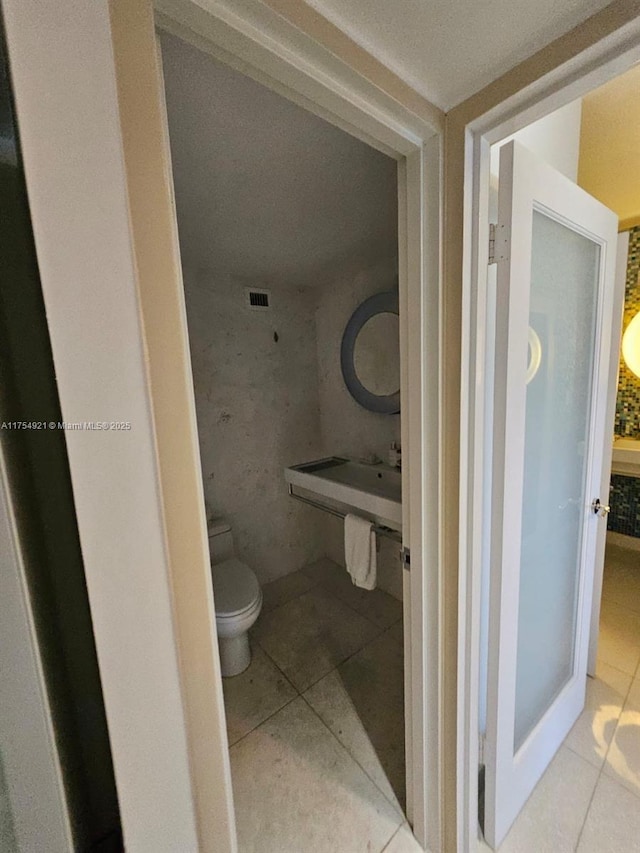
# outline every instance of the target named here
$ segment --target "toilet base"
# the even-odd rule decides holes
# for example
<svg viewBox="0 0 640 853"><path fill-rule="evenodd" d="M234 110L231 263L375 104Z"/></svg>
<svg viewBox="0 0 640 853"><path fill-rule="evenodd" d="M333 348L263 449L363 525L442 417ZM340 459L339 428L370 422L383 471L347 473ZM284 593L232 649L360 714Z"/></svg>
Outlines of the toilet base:
<svg viewBox="0 0 640 853"><path fill-rule="evenodd" d="M236 636L226 638L218 636L218 640L221 666L221 673L223 677L231 677L239 674L248 668L251 661L251 654L250 650L248 632Z"/></svg>

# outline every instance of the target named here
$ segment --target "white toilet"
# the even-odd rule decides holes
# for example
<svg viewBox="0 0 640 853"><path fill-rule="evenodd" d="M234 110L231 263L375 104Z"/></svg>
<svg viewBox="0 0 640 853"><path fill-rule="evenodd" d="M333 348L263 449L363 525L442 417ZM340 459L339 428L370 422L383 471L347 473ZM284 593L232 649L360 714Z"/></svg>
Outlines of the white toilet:
<svg viewBox="0 0 640 853"><path fill-rule="evenodd" d="M234 557L233 539L230 525L222 519L213 519L209 524L209 540L217 629L219 644L222 676L227 677L240 674L249 666L251 658L248 631L255 622L261 610L263 597L257 577L249 566Z"/></svg>

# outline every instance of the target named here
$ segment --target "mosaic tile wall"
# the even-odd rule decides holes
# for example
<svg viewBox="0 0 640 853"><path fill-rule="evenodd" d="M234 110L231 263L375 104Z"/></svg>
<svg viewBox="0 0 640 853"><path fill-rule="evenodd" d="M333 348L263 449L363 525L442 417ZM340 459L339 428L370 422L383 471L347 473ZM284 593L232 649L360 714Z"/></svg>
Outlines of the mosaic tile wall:
<svg viewBox="0 0 640 853"><path fill-rule="evenodd" d="M614 474L611 478L610 495L609 500L611 508L607 526L610 531L635 537L640 537L640 479Z"/></svg>
<svg viewBox="0 0 640 853"><path fill-rule="evenodd" d="M615 532L640 538L640 479L618 475L612 475L609 502L612 508L608 521L608 529ZM631 372L621 358L616 410L615 435L640 438L640 379ZM640 226L629 230L630 237L625 296L624 328L640 309Z"/></svg>
<svg viewBox="0 0 640 853"><path fill-rule="evenodd" d="M632 373L621 357L616 409L615 432L618 436L640 437L640 379ZM640 309L640 225L630 230L630 237L625 296L625 303L623 329L627 326L630 321Z"/></svg>

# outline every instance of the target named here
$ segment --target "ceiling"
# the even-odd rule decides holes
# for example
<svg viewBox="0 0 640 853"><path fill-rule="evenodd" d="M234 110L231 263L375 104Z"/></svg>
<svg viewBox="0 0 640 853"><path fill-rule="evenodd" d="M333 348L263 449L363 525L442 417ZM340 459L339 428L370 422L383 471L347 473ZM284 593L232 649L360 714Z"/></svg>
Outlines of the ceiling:
<svg viewBox="0 0 640 853"><path fill-rule="evenodd" d="M360 256L369 262L397 252L397 187L395 161L173 36L163 33L161 39L181 252L185 266L223 271L255 282L308 286L318 283L321 269L348 259L357 262Z"/></svg>
<svg viewBox="0 0 640 853"><path fill-rule="evenodd" d="M491 0L371 0L305 0L313 7L433 103L446 111L481 89L520 62L609 4L610 0Z"/></svg>

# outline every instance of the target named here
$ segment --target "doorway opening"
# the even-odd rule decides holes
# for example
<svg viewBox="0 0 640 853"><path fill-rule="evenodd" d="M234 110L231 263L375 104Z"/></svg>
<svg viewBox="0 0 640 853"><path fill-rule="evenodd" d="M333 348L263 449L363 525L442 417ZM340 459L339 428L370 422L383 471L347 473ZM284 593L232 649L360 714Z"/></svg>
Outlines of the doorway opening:
<svg viewBox="0 0 640 853"><path fill-rule="evenodd" d="M407 828L403 602L406 579L400 556L403 527L401 460L403 446L400 355L405 343L399 318L398 167L394 160L171 34L162 31L160 37L211 558L238 836L241 849L295 850L301 836L337 850L350 836L381 852L398 831L415 844ZM361 530L349 540L344 519L347 514ZM370 545L365 560L361 552L363 529Z"/></svg>
<svg viewBox="0 0 640 853"><path fill-rule="evenodd" d="M638 133L631 105L640 111L637 89L638 69L632 69L484 150L490 179L483 216L495 223L495 259L505 267L519 250L501 236L505 208L498 209L498 177L510 155L498 166L499 149L515 139L560 176L557 186L575 184L615 213L621 237L609 239L608 254L617 254L616 267L599 299L610 299L612 311L608 326L590 320L580 341L595 333L594 344L572 366L570 354L561 359L559 341L553 339L553 324L562 328L565 342L571 338L570 326L585 308L589 286L588 275L575 298L563 295L564 307L548 308L553 296L545 292L545 283L558 287L553 268L569 276L571 247L567 244L552 262L553 238L547 234L547 256L541 262L531 255L531 285L527 296L528 340L524 326L526 437L522 433L522 453L530 453L531 466L526 463L520 501L529 506L554 445L560 448L576 411L574 400L563 414L563 401L572 401L578 379L574 368L593 362L595 371L605 349L611 357L581 419L587 432L596 405L607 411L604 445L594 449L593 495L579 495L581 486L564 494L558 481L546 504L546 516L558 516L564 533L574 522L583 529L582 555L577 564L590 566L544 607L536 605L537 587L563 547L560 534L548 537L534 562L538 569L516 583L516 631L500 639L517 649L518 668L537 654L541 665L522 682L522 670L516 669L516 714L518 692L531 694L519 733L517 719L511 756L520 761L535 737L559 737L548 761L540 759L535 785L515 810L515 821L502 833L490 828L494 850L535 850L564 843L569 850L629 850L635 842L640 779L637 775L638 711L638 663L640 659L640 566L636 456L640 426L634 406L640 392L640 381L629 365L630 355L619 360L621 336L638 312L637 225L640 212L640 191L625 193L633 170L627 136ZM497 570L496 541L505 535L494 515L484 515L479 650L480 824L487 817L484 786L498 759L486 721L493 714L494 731L506 725L496 656L501 654L490 626L505 604L505 574L524 573L539 523L523 518L517 559ZM553 653L543 650L553 628L544 621L562 597L573 626L566 660L575 662L579 643L584 644L582 681L587 693L564 721L553 710L553 702L560 701L570 673L551 688L547 705L535 710L535 694L554 669ZM504 301L520 299L513 282L508 292L496 284L496 267L489 265L487 277L485 402L499 399L500 367L493 347L518 307L505 307ZM502 422L509 424L509 395L506 413L486 402L483 495L486 506L496 506L493 476L517 477L518 464L513 454L504 468L495 466L496 445L491 438ZM555 400L550 422L550 446L544 450L544 423L531 430L531 412L544 375L565 373L568 384ZM586 474L589 448L576 439L577 466ZM533 214L533 242L536 238L536 216L553 209L540 204ZM553 462L555 479L561 475L566 456ZM592 515L601 529L586 533ZM559 616L558 630L570 623ZM533 649L526 649L528 629ZM580 239L594 234L583 228ZM559 632L555 649L563 643ZM624 301L624 323L619 325Z"/></svg>

